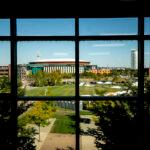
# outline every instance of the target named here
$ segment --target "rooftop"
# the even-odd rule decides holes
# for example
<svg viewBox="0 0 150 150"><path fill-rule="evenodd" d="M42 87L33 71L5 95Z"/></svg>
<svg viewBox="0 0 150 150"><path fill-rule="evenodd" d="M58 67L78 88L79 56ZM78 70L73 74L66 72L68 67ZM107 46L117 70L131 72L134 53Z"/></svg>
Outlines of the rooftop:
<svg viewBox="0 0 150 150"><path fill-rule="evenodd" d="M37 62L35 63L40 62L75 62L75 59L69 58L63 58L59 59L41 59L30 62L30 63L34 62L33 63ZM81 60L78 61L82 62L91 63L89 61Z"/></svg>

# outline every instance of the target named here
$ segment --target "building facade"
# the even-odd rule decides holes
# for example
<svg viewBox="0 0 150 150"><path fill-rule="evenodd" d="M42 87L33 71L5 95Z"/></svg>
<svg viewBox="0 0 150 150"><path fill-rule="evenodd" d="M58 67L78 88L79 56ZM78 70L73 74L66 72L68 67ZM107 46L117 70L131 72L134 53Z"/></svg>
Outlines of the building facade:
<svg viewBox="0 0 150 150"><path fill-rule="evenodd" d="M26 79L27 77L27 66L22 64L18 64L20 65L17 65L17 68L18 78L22 79Z"/></svg>
<svg viewBox="0 0 150 150"><path fill-rule="evenodd" d="M75 60L73 59L45 59L43 60L38 60L33 62L29 62L28 66L27 68L32 71L32 74L34 74L41 70L42 71L49 73L52 73L50 72L58 70L62 73L75 73ZM90 63L90 62L82 60L80 60L79 63L79 73L83 73L85 70L85 66L89 65Z"/></svg>
<svg viewBox="0 0 150 150"><path fill-rule="evenodd" d="M111 72L111 70L109 69L92 69L87 72L90 72L96 74L102 74L100 75L106 74L110 74Z"/></svg>
<svg viewBox="0 0 150 150"><path fill-rule="evenodd" d="M7 76L10 80L11 78L11 65L4 65L6 66L2 65L4 66L0 66L0 77L5 76Z"/></svg>

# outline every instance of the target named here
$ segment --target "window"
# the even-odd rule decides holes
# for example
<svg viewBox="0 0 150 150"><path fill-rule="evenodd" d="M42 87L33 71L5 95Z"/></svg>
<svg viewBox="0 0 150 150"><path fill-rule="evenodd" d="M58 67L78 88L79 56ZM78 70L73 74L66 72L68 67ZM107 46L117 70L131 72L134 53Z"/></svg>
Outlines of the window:
<svg viewBox="0 0 150 150"><path fill-rule="evenodd" d="M150 47L147 21L144 22L144 17L138 17L116 18L71 18L63 19L59 18L55 19L26 19L20 18L0 19L3 23L0 26L0 67L3 68L3 62L7 64L11 64L11 75L10 92L0 92L0 102L3 109L0 109L0 118L5 124L10 125L13 129L10 134L5 136L3 140L8 139L5 145L16 148L15 145L17 139L17 147L28 146L44 149L46 145L50 146L55 149L66 149L87 150L87 147L93 149L112 147L112 149L128 149L129 147L133 149L138 146L138 142L143 136L143 130L145 134L144 140L148 141L149 131L149 101L148 103L149 96L148 89L145 85L149 82L149 78L143 74L145 68L149 67L149 59L148 55ZM41 132L46 131L51 127L51 134L47 133L47 137ZM118 143L126 144L124 148L116 144ZM129 136L130 138L125 143L122 141ZM7 108L3 107L8 102ZM42 146L39 141L44 141ZM7 113L1 113L6 109ZM1 127L2 131L7 129ZM62 140L67 142L62 144ZM7 32L3 32L6 28ZM145 90L148 93L144 94ZM133 139L132 144L130 139Z"/></svg>

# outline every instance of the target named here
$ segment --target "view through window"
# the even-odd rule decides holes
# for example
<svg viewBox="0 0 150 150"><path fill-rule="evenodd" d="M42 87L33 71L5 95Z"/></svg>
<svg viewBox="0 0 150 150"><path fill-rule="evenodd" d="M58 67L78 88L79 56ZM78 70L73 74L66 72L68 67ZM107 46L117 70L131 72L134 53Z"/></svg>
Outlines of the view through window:
<svg viewBox="0 0 150 150"><path fill-rule="evenodd" d="M148 17L142 19L137 17L127 18L71 18L61 19L63 18L47 19L0 19L0 96L4 99L0 101L2 108L1 108L0 117L3 123L1 130L6 129L10 124L16 127L12 134L18 133L12 136L6 135L4 139L7 139L7 145L13 145L13 137L17 136L17 149L22 150L26 148L36 150L44 150L48 149L55 150L97 150L102 149L119 150L134 149L137 145L143 129L148 137L149 121L149 111L150 77L150 18ZM145 119L144 130L141 121ZM143 84L143 94L140 90ZM142 107L142 101L145 103ZM143 69L144 73L140 73ZM142 33L144 37L142 40ZM142 48L142 41L144 46Z"/></svg>

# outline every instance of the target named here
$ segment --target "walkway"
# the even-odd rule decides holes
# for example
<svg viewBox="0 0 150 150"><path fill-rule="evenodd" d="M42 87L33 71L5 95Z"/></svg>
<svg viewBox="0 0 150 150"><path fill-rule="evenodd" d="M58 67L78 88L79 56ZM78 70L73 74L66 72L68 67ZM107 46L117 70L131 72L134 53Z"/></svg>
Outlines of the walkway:
<svg viewBox="0 0 150 150"><path fill-rule="evenodd" d="M35 142L36 146L36 150L39 150L42 146L45 141L45 140L51 129L54 124L54 123L56 119L57 118L51 118L50 120L49 118L50 124L48 126L42 127L40 129L40 142L38 141L39 137L39 134L36 135L36 139ZM36 125L37 130L38 132L38 128Z"/></svg>

